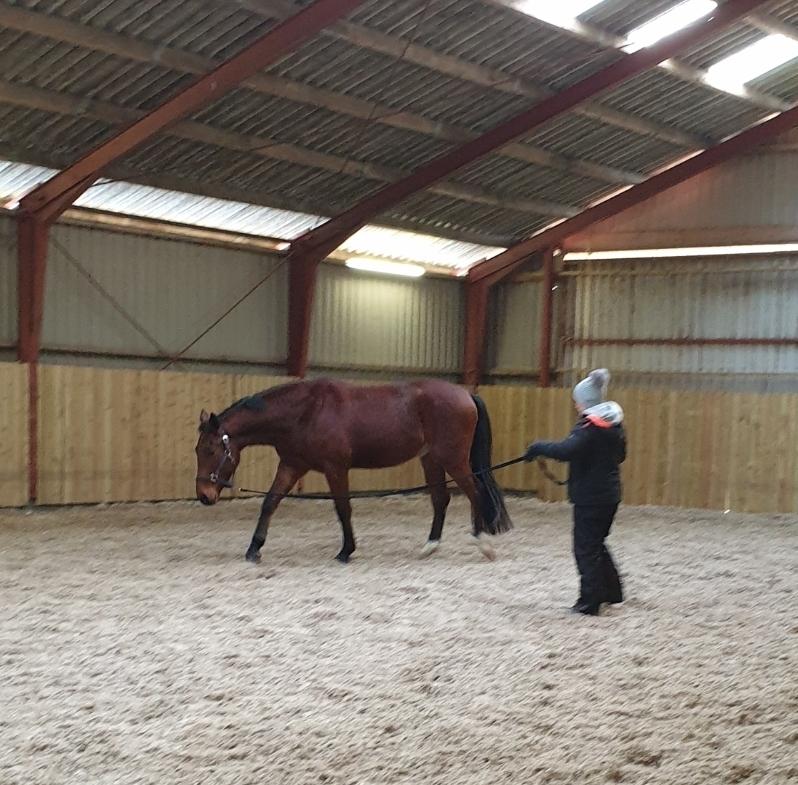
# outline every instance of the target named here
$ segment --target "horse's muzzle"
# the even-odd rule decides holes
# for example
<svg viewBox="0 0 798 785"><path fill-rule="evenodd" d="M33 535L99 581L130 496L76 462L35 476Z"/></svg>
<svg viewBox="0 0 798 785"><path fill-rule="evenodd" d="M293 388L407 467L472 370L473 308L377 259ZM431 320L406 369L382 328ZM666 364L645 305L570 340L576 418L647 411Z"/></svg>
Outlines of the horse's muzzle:
<svg viewBox="0 0 798 785"><path fill-rule="evenodd" d="M205 506L213 506L219 499L220 494L217 488L212 484L204 482L200 483L198 482L196 490L197 499Z"/></svg>

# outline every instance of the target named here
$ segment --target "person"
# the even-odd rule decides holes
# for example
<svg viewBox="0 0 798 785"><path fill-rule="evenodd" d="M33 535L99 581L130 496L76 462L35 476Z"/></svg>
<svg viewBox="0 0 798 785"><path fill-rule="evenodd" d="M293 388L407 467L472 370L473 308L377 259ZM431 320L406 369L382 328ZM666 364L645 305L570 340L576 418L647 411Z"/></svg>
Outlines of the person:
<svg viewBox="0 0 798 785"><path fill-rule="evenodd" d="M595 369L573 388L573 399L579 418L568 437L558 442L536 441L527 448L524 460L531 461L539 456L569 463L568 494L573 507L573 551L580 580L580 592L571 612L597 616L602 603L616 604L623 602L623 588L615 563L605 543L613 523L621 498L620 465L626 458L626 444L622 408L614 401L605 401L611 373L606 369Z"/></svg>

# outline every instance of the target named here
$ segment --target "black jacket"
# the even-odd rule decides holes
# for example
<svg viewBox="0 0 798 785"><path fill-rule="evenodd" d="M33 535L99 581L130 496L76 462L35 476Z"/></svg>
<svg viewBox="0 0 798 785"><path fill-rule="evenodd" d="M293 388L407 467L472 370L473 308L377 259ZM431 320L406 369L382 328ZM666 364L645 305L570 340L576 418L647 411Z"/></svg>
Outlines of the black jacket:
<svg viewBox="0 0 798 785"><path fill-rule="evenodd" d="M609 426L596 424L583 415L565 440L558 442L536 442L530 447L536 455L569 463L568 493L570 501L575 505L610 505L619 503L621 499L621 484L619 466L626 458L626 440L622 424Z"/></svg>

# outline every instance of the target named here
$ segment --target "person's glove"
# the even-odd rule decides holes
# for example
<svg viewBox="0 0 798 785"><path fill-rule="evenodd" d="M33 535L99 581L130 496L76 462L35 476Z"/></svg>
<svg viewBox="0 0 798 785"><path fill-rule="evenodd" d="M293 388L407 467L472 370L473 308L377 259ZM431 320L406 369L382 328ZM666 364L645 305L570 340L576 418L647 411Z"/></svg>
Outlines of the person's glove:
<svg viewBox="0 0 798 785"><path fill-rule="evenodd" d="M524 457L524 461L529 462L533 460L540 455L537 446L537 441L528 446L525 453Z"/></svg>

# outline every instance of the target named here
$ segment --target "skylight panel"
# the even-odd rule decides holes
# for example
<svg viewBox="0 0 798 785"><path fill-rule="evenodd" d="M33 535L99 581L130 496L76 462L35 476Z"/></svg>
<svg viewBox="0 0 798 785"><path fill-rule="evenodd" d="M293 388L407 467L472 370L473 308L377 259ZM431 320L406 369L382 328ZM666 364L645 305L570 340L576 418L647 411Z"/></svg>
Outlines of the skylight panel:
<svg viewBox="0 0 798 785"><path fill-rule="evenodd" d="M517 10L541 20L566 29L572 26L579 15L600 4L605 0L516 0L514 6Z"/></svg>
<svg viewBox="0 0 798 785"><path fill-rule="evenodd" d="M646 23L631 31L628 35L623 49L628 53L650 46L714 11L718 4L712 0L685 0Z"/></svg>
<svg viewBox="0 0 798 785"><path fill-rule="evenodd" d="M798 57L798 40L779 34L773 34L761 39L711 66L707 72L707 79L715 86L732 92L742 90L747 83Z"/></svg>

